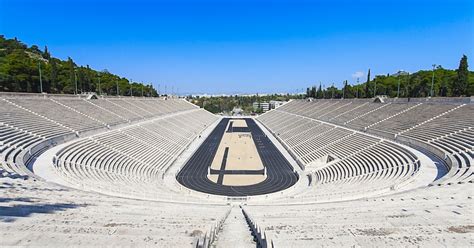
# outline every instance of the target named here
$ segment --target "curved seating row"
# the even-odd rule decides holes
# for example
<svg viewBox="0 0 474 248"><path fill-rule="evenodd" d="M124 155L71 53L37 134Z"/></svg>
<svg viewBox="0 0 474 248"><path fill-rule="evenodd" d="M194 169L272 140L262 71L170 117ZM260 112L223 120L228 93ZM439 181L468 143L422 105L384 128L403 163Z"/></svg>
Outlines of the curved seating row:
<svg viewBox="0 0 474 248"><path fill-rule="evenodd" d="M386 140L316 120L312 118L282 111L278 109L269 112L257 118L279 138L296 156L305 167L312 177L311 181L315 188L303 194L305 197L316 195L320 197L328 192L333 195L339 193L347 194L355 190L366 191L378 188L383 190L393 187L398 184L409 180L419 169L419 162L416 156L408 150Z"/></svg>
<svg viewBox="0 0 474 248"><path fill-rule="evenodd" d="M365 188L373 187L373 182L382 182L385 184L383 188L388 188L397 186L397 184L409 179L419 170L419 162L415 156L400 147L388 142L381 142L338 162L319 170L315 173L317 180L321 184L329 184L336 181L344 180L343 182L339 182L338 185L344 184L352 187L356 184L361 185Z"/></svg>
<svg viewBox="0 0 474 248"><path fill-rule="evenodd" d="M197 109L192 111L163 117L100 134L78 141L61 149L55 156L55 164L58 172L73 184L83 186L87 183L87 187L106 187L105 190L114 192L118 190L122 193L133 194L159 194L162 183L161 179L163 174L176 158L201 131L217 120L215 116L204 110Z"/></svg>
<svg viewBox="0 0 474 248"><path fill-rule="evenodd" d="M120 98L109 99L109 98L90 100L79 98L52 96L33 97L25 96L5 96L0 99L0 153L2 164L2 170L11 175L33 175L24 165L35 153L43 151L45 146L49 146L79 137L87 133L104 131L119 125L127 125L137 121L142 121L183 111L193 110L198 107L181 100L175 100Z"/></svg>
<svg viewBox="0 0 474 248"><path fill-rule="evenodd" d="M308 118L314 121L323 121L328 122L319 125L326 125L330 123L356 130L367 132L381 137L398 141L403 143L421 145L435 151L439 156L444 157L451 166L451 173L436 183L446 183L472 181L473 175L473 161L474 139L473 135L474 125L474 105L463 103L401 103L397 102L375 103L364 100L319 100L309 101L295 100L281 107L275 112L280 114L271 118L272 114L268 113L259 118L265 121L277 121L280 115L293 115L293 121L288 121L280 124L280 128L289 123L293 124L284 131L278 130L279 126L268 126L275 129L275 133L280 132L294 137L287 141L291 148L291 142L304 142L309 133L314 134L315 127L308 129L303 118ZM312 162L305 157L302 161L306 163ZM345 138L345 142L350 142L352 138ZM303 158L302 153L295 153ZM284 141L286 137L282 135ZM315 150L314 153L320 155Z"/></svg>

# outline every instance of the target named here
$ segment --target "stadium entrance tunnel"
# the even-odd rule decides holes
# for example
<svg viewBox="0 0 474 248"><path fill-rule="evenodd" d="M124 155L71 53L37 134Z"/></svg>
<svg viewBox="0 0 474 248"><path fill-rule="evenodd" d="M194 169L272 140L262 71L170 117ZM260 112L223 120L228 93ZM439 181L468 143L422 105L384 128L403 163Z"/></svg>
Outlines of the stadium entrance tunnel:
<svg viewBox="0 0 474 248"><path fill-rule="evenodd" d="M223 118L220 122L178 173L176 178L180 184L188 188L204 193L227 196L243 196L262 195L277 192L289 188L298 181L298 175L285 157L251 118L238 119L234 118Z"/></svg>

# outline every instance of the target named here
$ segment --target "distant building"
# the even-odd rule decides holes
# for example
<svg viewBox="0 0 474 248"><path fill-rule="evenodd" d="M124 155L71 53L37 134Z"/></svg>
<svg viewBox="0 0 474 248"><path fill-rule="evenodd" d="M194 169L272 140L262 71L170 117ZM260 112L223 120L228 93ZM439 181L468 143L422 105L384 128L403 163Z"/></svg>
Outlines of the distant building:
<svg viewBox="0 0 474 248"><path fill-rule="evenodd" d="M278 108L279 107L288 102L284 101L280 101L272 100L269 102L254 102L253 104L253 108L255 112L258 109L262 109L262 112L266 112L272 109Z"/></svg>
<svg viewBox="0 0 474 248"><path fill-rule="evenodd" d="M258 109L261 109L263 113L264 112L269 111L270 109L270 103L266 102L255 102L254 101L253 106L254 111Z"/></svg>
<svg viewBox="0 0 474 248"><path fill-rule="evenodd" d="M270 109L274 109L279 107L286 103L286 101L280 101L272 100L268 103L270 103Z"/></svg>
<svg viewBox="0 0 474 248"><path fill-rule="evenodd" d="M232 111L232 115L237 116L241 116L243 112L242 108L238 107L234 107Z"/></svg>

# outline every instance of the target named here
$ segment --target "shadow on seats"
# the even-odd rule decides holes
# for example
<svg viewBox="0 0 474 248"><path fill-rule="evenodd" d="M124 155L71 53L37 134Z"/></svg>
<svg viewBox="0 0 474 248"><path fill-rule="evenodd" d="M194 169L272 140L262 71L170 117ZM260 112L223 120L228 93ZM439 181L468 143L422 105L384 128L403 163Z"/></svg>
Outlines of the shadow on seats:
<svg viewBox="0 0 474 248"><path fill-rule="evenodd" d="M14 204L10 206L0 206L0 222L15 222L16 218L29 217L33 214L47 214L54 213L60 211L64 211L68 209L73 209L81 207L85 207L88 205L86 204L57 203L46 204L42 203L38 204ZM24 202L28 203L35 202L33 198L23 198L25 197L17 198L6 198L0 197L0 203L13 202Z"/></svg>
<svg viewBox="0 0 474 248"><path fill-rule="evenodd" d="M1 197L0 199L0 203L13 202L11 201L24 202L28 202L30 203L35 202L35 198L23 197L16 198L12 198L4 197L6 198Z"/></svg>

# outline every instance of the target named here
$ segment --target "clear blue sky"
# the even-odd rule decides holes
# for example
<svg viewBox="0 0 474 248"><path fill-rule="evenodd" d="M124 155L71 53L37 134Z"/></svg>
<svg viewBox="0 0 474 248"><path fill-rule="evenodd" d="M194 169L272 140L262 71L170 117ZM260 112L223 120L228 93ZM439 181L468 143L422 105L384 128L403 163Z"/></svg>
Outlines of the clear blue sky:
<svg viewBox="0 0 474 248"><path fill-rule="evenodd" d="M372 75L393 73L401 69L412 71L431 68L432 63L440 64L446 68L456 68L462 55L467 54L474 69L474 0L390 1L376 0L348 1L293 1L263 0L205 1L191 0L145 1L141 0L95 1L62 0L50 1L0 0L0 33L9 38L17 37L27 44L47 45L53 56L64 59L70 56L80 65L88 64L95 69L105 69L135 81L150 82L163 90L165 85L170 89L172 85L182 93L250 93L291 92L321 82L327 86L334 82L339 87L345 79L354 84L356 74L362 75L361 81L365 81L366 70L371 67Z"/></svg>

